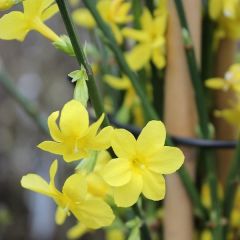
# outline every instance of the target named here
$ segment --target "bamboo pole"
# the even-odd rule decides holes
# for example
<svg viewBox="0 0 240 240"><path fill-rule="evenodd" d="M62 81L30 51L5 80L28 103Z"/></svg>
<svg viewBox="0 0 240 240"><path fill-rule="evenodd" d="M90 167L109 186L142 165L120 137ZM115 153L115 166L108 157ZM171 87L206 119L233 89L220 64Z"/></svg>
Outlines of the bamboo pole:
<svg viewBox="0 0 240 240"><path fill-rule="evenodd" d="M165 122L169 133L181 136L190 137L195 137L197 121L195 104L193 91L185 56L180 27L175 7L173 1L170 1L170 12L168 30L168 45L167 54L168 58L166 74L165 95ZM164 240L193 240L193 216L191 204L183 186L177 174L167 177L167 184L168 186L165 201L164 230ZM185 9L195 49L198 62L200 61L200 39L201 33L200 29L201 19L201 0L183 0ZM194 179L195 171L195 164L196 154L194 149L183 147L182 148L186 157L185 165Z"/></svg>
<svg viewBox="0 0 240 240"><path fill-rule="evenodd" d="M234 61L234 55L236 51L236 42L228 39L223 39L220 43L216 59L215 71L215 75L220 77L224 77L225 72L227 71L229 67ZM234 151L232 150L221 149L217 151L218 171L219 178L221 183L223 184L225 183L231 160L234 156ZM233 140L237 138L236 134L237 132L235 127L231 125L221 118L215 118L214 120L216 131L216 138L226 140ZM235 100L233 92L229 92L217 91L215 95L215 109L221 109L229 107L229 102Z"/></svg>

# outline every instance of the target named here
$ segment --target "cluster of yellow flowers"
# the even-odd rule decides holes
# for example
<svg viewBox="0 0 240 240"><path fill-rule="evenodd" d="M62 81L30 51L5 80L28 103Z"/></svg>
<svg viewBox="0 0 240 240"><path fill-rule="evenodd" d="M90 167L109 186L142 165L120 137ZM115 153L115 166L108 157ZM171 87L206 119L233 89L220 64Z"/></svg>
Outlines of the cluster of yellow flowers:
<svg viewBox="0 0 240 240"><path fill-rule="evenodd" d="M115 204L119 207L129 207L137 202L141 193L148 199L156 201L163 199L165 194L165 182L163 174L169 174L175 172L183 164L184 158L183 153L177 147L172 147L164 146L166 135L165 127L161 121L150 121L143 129L137 140L131 133L124 129L114 129L110 126L98 130L104 118L104 114L95 122L89 126L89 116L85 107L78 100L71 100L65 104L61 112L57 111L52 113L48 119L48 123L50 134L54 141L44 141L37 146L41 149L62 156L65 162L80 161L75 173L66 179L61 192L55 186L54 180L57 170L58 164L57 160L53 161L49 170L50 180L49 184L37 174L28 174L22 178L21 183L23 187L48 196L52 198L58 206L56 213L56 222L61 225L67 216L71 213L82 223L84 227L94 229L110 225L114 219L114 215L110 207L105 200L107 195L113 197ZM113 160L105 150L111 146L116 156ZM60 114L59 125L56 122L59 117Z"/></svg>
<svg viewBox="0 0 240 240"><path fill-rule="evenodd" d="M240 31L238 25L239 27L240 21L240 1L238 0L210 0L209 5L209 13L211 18L218 23L217 37L220 38L224 38L239 39L240 37Z"/></svg>
<svg viewBox="0 0 240 240"><path fill-rule="evenodd" d="M147 8L144 8L140 17L140 21L141 29L123 26L131 23L134 17L128 13L132 7L130 2L126 2L123 0L117 0L113 1L109 0L97 0L97 8L103 19L111 28L116 39L119 44L123 44L123 38L135 40L137 43L130 51L126 53L126 58L130 67L134 70L139 70L145 67L151 60L158 69L162 69L165 65L165 34L167 22L167 1L160 1L159 5L153 16ZM82 8L74 11L73 14L73 18L78 25L92 29L97 25L91 14L87 9Z"/></svg>
<svg viewBox="0 0 240 240"><path fill-rule="evenodd" d="M238 129L240 126L240 64L233 64L226 73L224 77L225 78L212 78L207 80L205 85L209 88L226 92L231 91L235 96L236 100L228 103L232 106L229 108L215 111L215 114L217 117L221 117L231 124L235 125Z"/></svg>

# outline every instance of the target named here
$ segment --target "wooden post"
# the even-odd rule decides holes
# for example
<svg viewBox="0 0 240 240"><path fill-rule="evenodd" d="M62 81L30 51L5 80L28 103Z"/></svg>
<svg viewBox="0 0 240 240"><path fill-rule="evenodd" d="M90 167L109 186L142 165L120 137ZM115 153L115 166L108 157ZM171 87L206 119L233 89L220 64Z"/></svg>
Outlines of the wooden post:
<svg viewBox="0 0 240 240"><path fill-rule="evenodd" d="M180 25L175 7L174 1L170 0L170 10L168 30L167 64L165 90L165 121L168 132L177 136L196 137L197 116L193 90L187 65L181 33ZM177 174L167 177L167 191L165 200L164 217L164 240L192 240L194 234L192 206L184 188ZM193 40L198 62L200 62L201 11L201 0L183 0L187 19ZM196 158L195 149L183 147L182 148L186 157L184 164L194 179L195 173L195 162Z"/></svg>
<svg viewBox="0 0 240 240"><path fill-rule="evenodd" d="M236 41L225 39L220 42L220 44L217 55L216 61L215 72L215 76L220 77L224 77L225 72L227 71L230 65L234 63L235 54L236 50ZM217 151L218 171L219 178L222 184L224 184L228 173L230 162L233 157L234 151L230 150L223 149ZM215 118L216 138L224 140L235 140L237 136L236 137L237 132L235 127L231 125L221 118ZM232 99L233 102L235 99L233 92L227 92L217 91L215 95L215 109L221 109L229 107L229 103Z"/></svg>

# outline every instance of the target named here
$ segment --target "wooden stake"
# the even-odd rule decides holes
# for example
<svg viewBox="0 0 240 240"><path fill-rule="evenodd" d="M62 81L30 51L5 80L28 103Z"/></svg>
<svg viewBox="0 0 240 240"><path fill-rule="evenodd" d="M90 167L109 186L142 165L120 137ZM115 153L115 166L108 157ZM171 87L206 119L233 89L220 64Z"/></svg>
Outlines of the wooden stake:
<svg viewBox="0 0 240 240"><path fill-rule="evenodd" d="M235 54L236 50L236 41L225 39L220 42L220 44L217 55L215 70L216 76L220 77L224 77L225 72L227 71L230 65L234 63ZM223 149L217 151L218 171L220 182L224 185L229 168L230 163L233 158L234 150L229 150ZM216 138L226 140L233 140L237 138L236 134L237 132L235 127L231 125L221 118L215 118ZM218 91L215 95L215 109L223 109L229 107L229 102L235 100L233 92L226 92Z"/></svg>
<svg viewBox="0 0 240 240"><path fill-rule="evenodd" d="M168 30L167 69L166 73L165 94L165 122L169 133L179 136L192 137L196 136L197 117L193 90L187 65L182 39L180 26L174 3L174 1L170 0L170 12ZM164 229L164 240L192 240L194 232L192 206L183 186L177 174L167 177L167 192L165 200ZM200 63L201 10L201 0L183 0L186 14L194 44L197 58ZM195 171L195 162L196 158L195 149L183 147L182 148L186 157L185 165L194 179Z"/></svg>

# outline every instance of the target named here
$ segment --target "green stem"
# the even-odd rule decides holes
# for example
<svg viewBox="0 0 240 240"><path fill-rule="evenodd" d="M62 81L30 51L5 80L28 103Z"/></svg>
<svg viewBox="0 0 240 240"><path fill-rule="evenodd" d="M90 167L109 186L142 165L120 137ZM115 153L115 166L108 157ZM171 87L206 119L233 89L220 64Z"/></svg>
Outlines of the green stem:
<svg viewBox="0 0 240 240"><path fill-rule="evenodd" d="M153 13L154 9L154 1L152 0L145 0L146 5L149 10Z"/></svg>
<svg viewBox="0 0 240 240"><path fill-rule="evenodd" d="M56 0L57 3L68 33L77 59L80 66L82 65L85 67L88 78L87 84L89 93L90 99L91 100L96 113L96 117L100 117L103 112L104 114L104 109L101 97L97 88L93 73L90 65L84 53L77 35L76 32L71 16L71 14L65 0ZM106 115L103 122L103 126L107 126L109 125L109 121Z"/></svg>
<svg viewBox="0 0 240 240"><path fill-rule="evenodd" d="M125 74L130 80L133 86L141 101L144 110L147 116L148 120L157 119L158 119L158 116L154 109L148 100L138 81L139 80L135 72L132 71L128 65L122 52L120 48L119 48L110 28L108 26L101 17L96 9L96 7L91 0L83 0L84 4L88 8L95 20L103 34L106 37L108 45L114 54L117 61L120 67Z"/></svg>
<svg viewBox="0 0 240 240"><path fill-rule="evenodd" d="M202 26L203 24L202 31L203 31L202 38L202 66L202 81L204 81L209 78L212 77L213 63L214 52L213 51L213 45L214 29L215 25L213 21L212 21L207 13L206 12L206 16L203 19L203 21Z"/></svg>
<svg viewBox="0 0 240 240"><path fill-rule="evenodd" d="M202 135L206 139L210 139L210 133L208 127L208 114L205 108L206 104L205 103L205 98L204 94L203 85L201 79L193 46L193 42L191 37L182 2L181 0L175 0L175 3L179 17L182 29L182 34L185 47L185 51L190 75L194 90L195 90L195 100L198 113L199 123ZM208 180L211 192L211 197L213 208L213 214L216 226L213 230L213 239L218 240L222 239L221 215L220 202L217 192L217 188L216 167L214 161L208 158L209 154L206 154L207 159L206 160L206 165Z"/></svg>
<svg viewBox="0 0 240 240"><path fill-rule="evenodd" d="M45 120L39 114L35 105L30 102L26 97L22 95L16 87L15 85L5 73L1 71L0 74L0 83L9 95L15 99L18 104L19 102L19 104L28 115L30 117L35 121L41 131L46 134L48 134L48 128Z"/></svg>
<svg viewBox="0 0 240 240"><path fill-rule="evenodd" d="M144 240L150 240L152 239L149 231L147 226L145 222L144 221L140 230L141 235L141 239ZM140 209L137 203L136 204L132 206L132 208L135 214L140 217L141 220L144 220L144 217L141 210Z"/></svg>
<svg viewBox="0 0 240 240"><path fill-rule="evenodd" d="M226 183L224 194L224 204L223 202L224 208L224 217L228 220L228 224L224 227L224 239L226 239L227 233L228 232L230 215L233 208L234 200L236 192L236 184L240 179L240 141L239 139L238 144L236 150L235 156L232 162L229 173L227 178Z"/></svg>

